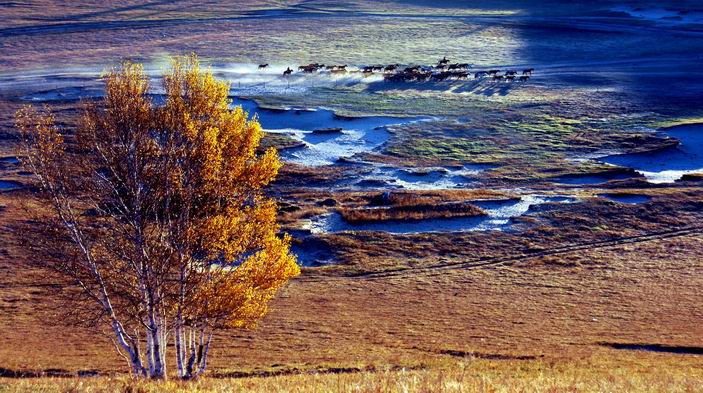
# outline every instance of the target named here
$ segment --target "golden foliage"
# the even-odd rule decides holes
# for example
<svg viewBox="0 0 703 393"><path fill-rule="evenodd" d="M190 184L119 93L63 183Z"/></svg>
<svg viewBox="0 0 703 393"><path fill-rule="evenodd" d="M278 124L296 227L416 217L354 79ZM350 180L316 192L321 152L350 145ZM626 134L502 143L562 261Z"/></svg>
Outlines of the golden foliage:
<svg viewBox="0 0 703 393"><path fill-rule="evenodd" d="M166 139L177 138L179 147L174 155L180 158L177 162L190 162L187 167L177 165L170 173L170 181L174 186L176 199L183 201L191 200L197 211L188 232L187 239L196 239L197 247L193 253L208 256L208 262L192 272L202 275L197 281L207 283L195 288L188 312L190 316L204 315L232 327L252 326L267 312L267 304L280 286L300 272L295 259L289 252L289 237L279 238L275 202L262 194L262 189L274 179L281 165L276 151L272 148L259 155L257 151L263 132L256 118L248 120L248 114L238 107L230 111L229 87L226 83L215 80L211 72L202 72L196 58L190 57L174 61L171 71L164 76L164 84L167 97L166 104L156 112L160 123L169 134Z"/></svg>

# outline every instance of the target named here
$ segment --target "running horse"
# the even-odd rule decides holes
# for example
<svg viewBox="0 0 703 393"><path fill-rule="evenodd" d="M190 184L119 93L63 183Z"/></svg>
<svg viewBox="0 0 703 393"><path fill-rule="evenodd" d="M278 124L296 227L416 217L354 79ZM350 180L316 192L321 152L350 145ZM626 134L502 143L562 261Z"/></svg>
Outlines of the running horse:
<svg viewBox="0 0 703 393"><path fill-rule="evenodd" d="M293 70L289 67L286 67L288 68L283 72L283 76L287 76L292 74Z"/></svg>
<svg viewBox="0 0 703 393"><path fill-rule="evenodd" d="M270 65L267 63L265 64L259 64L258 67L259 70L267 68Z"/></svg>

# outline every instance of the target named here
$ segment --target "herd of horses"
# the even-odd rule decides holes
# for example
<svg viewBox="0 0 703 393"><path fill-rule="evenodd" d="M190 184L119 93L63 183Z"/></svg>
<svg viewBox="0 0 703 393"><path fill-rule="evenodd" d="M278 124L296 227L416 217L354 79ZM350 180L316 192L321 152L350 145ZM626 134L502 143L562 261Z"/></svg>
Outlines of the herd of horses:
<svg viewBox="0 0 703 393"><path fill-rule="evenodd" d="M329 65L314 63L299 66L297 71L302 73L311 74L326 71L333 74L362 73L366 76L381 73L385 81L392 82L414 82L455 80L479 79L487 78L495 82L514 82L527 82L534 71L534 68L527 68L520 71L514 70L507 70L502 73L498 69L470 72L474 65L466 63L452 63L444 56L436 65L424 66L419 65L403 67L399 64L362 66L354 70L347 70L347 65ZM289 67L283 72L283 76L293 75L294 70ZM258 69L266 69L270 64L260 64Z"/></svg>

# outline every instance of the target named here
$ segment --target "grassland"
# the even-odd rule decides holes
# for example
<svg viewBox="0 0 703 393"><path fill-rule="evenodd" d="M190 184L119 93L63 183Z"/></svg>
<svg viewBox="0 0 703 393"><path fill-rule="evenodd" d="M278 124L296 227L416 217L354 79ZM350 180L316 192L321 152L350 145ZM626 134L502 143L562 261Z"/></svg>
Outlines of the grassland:
<svg viewBox="0 0 703 393"><path fill-rule="evenodd" d="M227 378L207 378L194 382L167 382L163 383L134 382L122 377L102 377L82 379L50 378L16 380L0 379L0 391L15 392L31 391L44 392L107 392L120 391L145 392L244 392L248 391L267 392L385 392L406 391L429 392L520 392L528 391L549 392L583 391L618 392L660 392L664 391L695 392L703 389L703 369L697 359L661 354L630 355L601 353L587 358L563 360L494 360L469 357L456 361L445 361L431 367L371 370L359 370L351 369L328 373L283 374L264 377L256 376L235 379Z"/></svg>
<svg viewBox="0 0 703 393"><path fill-rule="evenodd" d="M272 312L255 331L233 331L217 337L213 352L212 373L252 373L329 368L357 368L393 366L411 368L464 354L474 354L478 357L542 357L560 362L604 352L611 357L618 350L602 348L601 343L657 344L675 346L690 346L699 343L703 313L700 300L702 234L690 231L632 241L594 243L581 248L546 253L528 237L507 235L476 237L467 236L442 237L427 235L405 237L371 234L333 239L340 259L349 263L322 269L306 269L302 277L294 281L274 303ZM95 334L89 330L76 329L66 336L58 321L62 313L46 273L36 269L17 243L15 228L25 215L20 207L21 192L2 193L4 223L2 269L3 283L0 356L6 369L118 372L124 367L107 340L86 340ZM597 225L611 228L592 231L593 239L613 239L610 231L621 232L612 222ZM573 233L586 242L583 230ZM699 359L696 355L683 355L680 359ZM556 236L550 247L560 246ZM507 258L488 263L504 254Z"/></svg>
<svg viewBox="0 0 703 393"><path fill-rule="evenodd" d="M655 128L701 122L699 64L700 37L679 27L657 28L618 16L599 24L588 22L604 16L585 5L587 17L568 24L559 18L580 7L517 2L475 2L477 9L457 8L453 1L371 2L354 0L335 5L325 1L249 1L226 4L186 2L113 2L102 4L75 2L58 7L54 2L0 4L0 67L0 179L23 185L23 189L0 191L0 375L27 377L0 379L0 391L271 391L314 392L339 391L506 391L702 391L703 283L703 177L689 174L684 181L663 185L649 184L632 171L587 159L595 155L659 149L676 143L650 131ZM35 86L17 75L66 66L93 72L128 56L158 68L166 55L195 51L211 62L331 63L432 62L442 56L499 67L537 66L535 77L527 84L454 83L389 85L377 82L310 87L300 93L267 92L251 97L267 107L327 107L342 115L429 116L431 120L391 128L389 142L361 157L371 163L417 170L436 166L489 165L474 179L466 179L467 189L424 191L348 190L338 184L367 170L345 165L314 167L286 164L271 192L279 202L283 229L294 234L296 249L333 264L307 268L273 301L272 310L256 330L228 330L215 337L207 378L193 383L133 383L124 376L125 366L106 336L93 329L64 326L66 304L57 296L64 291L24 248L32 223L25 209L42 210L34 201L28 174L12 162L16 137L12 116L30 94L60 87L63 76L48 77L46 85ZM309 233L305 225L313 217L336 212L371 220L479 213L466 206L477 200L513 199L530 194L570 197L579 203L542 205L515 219L512 231L490 232L395 234L380 232ZM61 125L72 128L76 101L49 101ZM612 181L595 185L557 183L556 178L583 175L614 177ZM606 200L601 194L648 196L648 202L630 205ZM265 139L266 146L301 147L300 141L273 133ZM550 19L528 19L529 14L558 16ZM91 86L97 82L87 77L78 82Z"/></svg>
<svg viewBox="0 0 703 393"><path fill-rule="evenodd" d="M468 217L475 217L487 214L479 208L467 202L458 202L456 203L447 203L438 205L429 203L415 203L411 205L385 206L378 206L369 208L353 209L340 209L340 213L345 220L349 222L361 222L395 220L419 220L433 218Z"/></svg>

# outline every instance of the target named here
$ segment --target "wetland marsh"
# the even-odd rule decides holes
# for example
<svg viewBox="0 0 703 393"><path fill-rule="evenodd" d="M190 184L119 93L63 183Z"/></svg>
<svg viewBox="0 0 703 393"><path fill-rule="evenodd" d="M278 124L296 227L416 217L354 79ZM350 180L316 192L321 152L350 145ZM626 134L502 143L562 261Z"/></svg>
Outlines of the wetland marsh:
<svg viewBox="0 0 703 393"><path fill-rule="evenodd" d="M230 82L229 98L258 120L265 133L261 147L276 147L284 164L267 193L279 204L280 233L289 233L303 273L274 303L275 312L255 332L236 330L215 338L224 344L215 371L310 370L322 365L422 365L463 353L555 359L638 349L644 345L700 346L703 299L700 292L703 204L703 11L696 1L670 2L600 0L595 2L525 1L300 1L269 2L248 0L236 5L158 2L90 12L75 5L34 7L0 5L0 142L0 217L3 225L0 273L8 295L0 295L0 310L12 316L0 321L5 344L0 349L0 368L19 369L38 363L44 368L84 369L81 335L67 338L74 346L42 341L54 328L33 314L37 299L52 301L51 291L29 281L43 279L42 271L29 269L27 279L11 273L30 264L15 235L32 222L24 210L36 189L17 149L14 112L25 104L50 107L70 142L81 103L103 97L102 72L126 59L144 63L152 101L163 101L160 72L169 66L168 57L196 52L217 78ZM364 67L396 65L399 70L420 67L401 81L389 78L385 67L364 73ZM100 372L121 369L121 358L99 360ZM346 66L346 72L320 67L309 73L298 67L316 63ZM450 74L437 63L444 58L468 74ZM533 68L527 80L505 79L514 70L516 77ZM501 80L479 74L498 69ZM617 349L602 347L605 342L620 343Z"/></svg>

